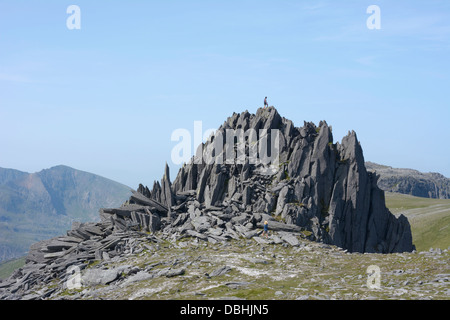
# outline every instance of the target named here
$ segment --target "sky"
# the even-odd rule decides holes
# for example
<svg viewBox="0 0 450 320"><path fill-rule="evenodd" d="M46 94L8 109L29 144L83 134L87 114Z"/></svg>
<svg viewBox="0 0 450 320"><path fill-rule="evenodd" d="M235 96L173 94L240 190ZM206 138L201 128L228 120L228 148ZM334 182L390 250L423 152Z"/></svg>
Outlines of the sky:
<svg viewBox="0 0 450 320"><path fill-rule="evenodd" d="M256 112L266 95L282 116L291 120L298 128L306 121L326 120L332 128L334 141L339 143L349 130L355 130L363 148L365 160L400 168L410 168L425 172L439 172L450 178L450 134L448 129L450 116L450 0L388 0L328 0L282 1L252 0L164 1L0 0L0 167L35 172L61 164L100 175L135 188L141 183L150 187L163 176L165 163L171 168L171 180L175 178L179 165L171 162L171 152L178 142L170 140L172 133L180 127L194 133L194 121L201 121L203 130L217 128L234 112ZM379 17L367 10L371 4L379 7ZM78 6L80 15L67 10L70 5ZM379 28L368 28L368 21L379 22ZM79 21L79 28L68 28Z"/></svg>

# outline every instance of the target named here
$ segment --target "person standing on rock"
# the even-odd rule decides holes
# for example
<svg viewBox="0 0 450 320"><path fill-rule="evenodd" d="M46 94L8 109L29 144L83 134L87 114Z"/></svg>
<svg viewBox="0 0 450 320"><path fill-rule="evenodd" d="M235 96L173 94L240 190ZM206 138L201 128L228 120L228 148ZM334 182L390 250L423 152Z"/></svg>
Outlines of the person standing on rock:
<svg viewBox="0 0 450 320"><path fill-rule="evenodd" d="M265 97L264 102L264 108L268 107L267 97Z"/></svg>
<svg viewBox="0 0 450 320"><path fill-rule="evenodd" d="M268 237L268 221L264 221L264 229L262 234L263 236L265 235L267 239Z"/></svg>

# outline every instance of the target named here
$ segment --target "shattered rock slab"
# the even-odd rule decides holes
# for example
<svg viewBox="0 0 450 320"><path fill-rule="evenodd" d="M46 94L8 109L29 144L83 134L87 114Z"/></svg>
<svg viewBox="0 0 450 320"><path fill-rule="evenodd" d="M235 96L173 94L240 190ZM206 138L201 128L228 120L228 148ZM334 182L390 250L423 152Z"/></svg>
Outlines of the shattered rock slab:
<svg viewBox="0 0 450 320"><path fill-rule="evenodd" d="M285 232L279 232L280 238L287 243L292 246L298 246L300 245L300 241L299 240L294 234Z"/></svg>

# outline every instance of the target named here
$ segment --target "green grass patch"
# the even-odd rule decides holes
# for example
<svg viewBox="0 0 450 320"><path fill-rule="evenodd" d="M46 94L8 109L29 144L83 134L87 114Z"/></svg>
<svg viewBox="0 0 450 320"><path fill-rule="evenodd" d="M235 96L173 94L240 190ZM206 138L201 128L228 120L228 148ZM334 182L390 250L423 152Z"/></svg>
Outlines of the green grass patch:
<svg viewBox="0 0 450 320"><path fill-rule="evenodd" d="M446 199L434 199L417 197L395 193L386 192L386 205L392 213L397 215L404 214L408 219L411 225L413 241L418 251L425 251L431 248L438 248L445 249L450 246L450 200Z"/></svg>
<svg viewBox="0 0 450 320"><path fill-rule="evenodd" d="M16 270L24 266L25 264L26 257L21 257L23 258L20 258L0 263L0 279L6 279Z"/></svg>
<svg viewBox="0 0 450 320"><path fill-rule="evenodd" d="M386 192L386 204L392 213L400 213L406 210L424 208L428 208L432 206L438 205L442 205L450 207L450 200L446 199L435 199L419 197L408 195L396 193Z"/></svg>
<svg viewBox="0 0 450 320"><path fill-rule="evenodd" d="M413 219L410 220L413 238L417 250L420 251L428 250L430 248L438 248L445 249L450 247L450 210L445 213L433 215L428 217Z"/></svg>

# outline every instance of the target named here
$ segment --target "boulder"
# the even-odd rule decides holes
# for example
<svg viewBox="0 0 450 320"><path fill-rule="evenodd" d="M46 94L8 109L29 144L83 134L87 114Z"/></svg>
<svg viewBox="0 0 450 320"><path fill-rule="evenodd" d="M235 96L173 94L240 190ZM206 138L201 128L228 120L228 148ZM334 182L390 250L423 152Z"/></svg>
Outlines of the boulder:
<svg viewBox="0 0 450 320"><path fill-rule="evenodd" d="M191 219L191 223L196 231L201 233L206 231L210 229L211 227L211 221L209 217L205 216L200 216L198 217L194 217L194 219Z"/></svg>
<svg viewBox="0 0 450 320"><path fill-rule="evenodd" d="M139 272L127 278L124 282L120 284L120 287L125 287L136 282L139 282L148 280L154 278L154 274L144 271L139 271Z"/></svg>
<svg viewBox="0 0 450 320"><path fill-rule="evenodd" d="M278 233L281 239L287 243L292 246L296 246L300 245L300 241L299 240L294 234L286 232L280 232Z"/></svg>
<svg viewBox="0 0 450 320"><path fill-rule="evenodd" d="M183 268L179 268L177 269L171 269L164 273L164 276L168 278L175 277L175 276L184 275L185 273L185 269Z"/></svg>
<svg viewBox="0 0 450 320"><path fill-rule="evenodd" d="M228 266L223 266L216 269L209 274L210 277L214 277L223 275L227 273L232 270L232 268Z"/></svg>
<svg viewBox="0 0 450 320"><path fill-rule="evenodd" d="M105 285L110 283L114 281L118 278L119 274L118 270L116 269L108 269L104 270L100 269L89 269L82 275L81 279L81 283L86 286L90 286Z"/></svg>
<svg viewBox="0 0 450 320"><path fill-rule="evenodd" d="M45 250L52 252L59 251L61 251L65 249L69 249L75 246L77 246L78 243L71 242L67 242L55 239L56 240L51 241L45 245Z"/></svg>
<svg viewBox="0 0 450 320"><path fill-rule="evenodd" d="M206 241L208 241L208 237L207 236L193 230L187 230L186 233L187 235L198 238L201 240Z"/></svg>

